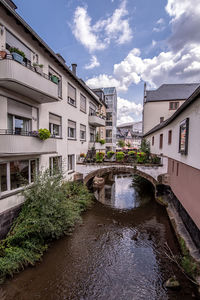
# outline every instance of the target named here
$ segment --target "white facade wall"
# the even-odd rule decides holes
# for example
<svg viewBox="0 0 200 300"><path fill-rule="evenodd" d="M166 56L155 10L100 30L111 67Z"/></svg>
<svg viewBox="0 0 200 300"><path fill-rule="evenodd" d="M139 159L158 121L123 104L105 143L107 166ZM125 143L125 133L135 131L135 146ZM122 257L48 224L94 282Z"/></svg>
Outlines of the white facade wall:
<svg viewBox="0 0 200 300"><path fill-rule="evenodd" d="M146 102L144 103L143 112L143 133L145 134L158 124L160 123L160 117L164 117L164 120L168 119L175 111L176 110L170 110L169 107L169 103L172 102L179 102L179 107L183 104L185 100L174 100L172 101L154 101Z"/></svg>
<svg viewBox="0 0 200 300"><path fill-rule="evenodd" d="M68 155L75 155L75 159L81 153L87 153L89 145L90 135L89 130L90 126L88 122L89 110L90 101L98 108L98 104L94 99L80 84L60 66L55 61L43 48L39 46L38 42L33 40L30 34L25 32L22 26L17 25L13 17L7 15L4 10L0 10L0 21L5 27L3 35L0 35L0 44L1 50L5 50L5 40L6 28L32 51L31 57L37 54L39 58L39 64L44 64L43 72L48 75L50 67L58 74L62 77L62 99L58 98L58 101L50 103L40 104L28 97L23 96L12 91L0 87L0 129L8 129L7 118L8 99L12 99L32 106L38 110L38 119L35 115L32 121L32 130L36 130L40 128L45 128L49 129L49 113L57 115L62 118L62 138L56 138L57 148L56 146L57 152L53 153L38 155L33 155L34 158L39 158L40 169L49 168L49 157L56 156L62 156L63 168L65 179L73 179L73 174L67 170L67 163ZM0 212L18 204L21 198L17 194L10 197L8 193L8 197L0 200ZM69 83L76 88L76 108L68 103L68 83ZM68 140L68 119L72 121L76 122L76 140ZM80 94L86 97L86 113L80 111ZM85 125L86 127L86 141L80 141L80 124ZM10 161L19 159L26 159L22 156L14 156L7 158L0 155L0 162ZM28 136L26 141L30 140ZM39 74L35 73L39 78ZM26 72L25 67L23 72ZM0 136L0 143L1 141L1 134ZM75 169L76 167L76 160L75 162Z"/></svg>
<svg viewBox="0 0 200 300"><path fill-rule="evenodd" d="M157 154L164 153L162 154L166 156L190 166L195 168L200 169L200 131L199 133L200 125L200 97L195 101L186 109L173 121L167 126L151 134L146 137L150 143L151 147L151 152ZM179 153L179 133L180 123L187 118L189 118L189 127L188 150L188 154L184 155ZM172 129L172 143L168 146L168 131ZM160 134L163 134L163 148L159 150L159 144ZM154 135L154 144L152 147L152 138Z"/></svg>

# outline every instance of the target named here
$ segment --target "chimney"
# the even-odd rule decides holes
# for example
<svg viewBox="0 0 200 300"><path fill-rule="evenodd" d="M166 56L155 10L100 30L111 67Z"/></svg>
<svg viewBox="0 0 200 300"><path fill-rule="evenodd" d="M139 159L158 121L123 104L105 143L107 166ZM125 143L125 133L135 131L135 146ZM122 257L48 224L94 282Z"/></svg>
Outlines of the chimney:
<svg viewBox="0 0 200 300"><path fill-rule="evenodd" d="M146 81L144 84L144 104L146 101Z"/></svg>
<svg viewBox="0 0 200 300"><path fill-rule="evenodd" d="M14 10L18 9L17 8L17 7L13 1L11 0L5 0L6 3Z"/></svg>
<svg viewBox="0 0 200 300"><path fill-rule="evenodd" d="M72 71L75 76L76 74L76 72L77 64L73 63L72 66Z"/></svg>

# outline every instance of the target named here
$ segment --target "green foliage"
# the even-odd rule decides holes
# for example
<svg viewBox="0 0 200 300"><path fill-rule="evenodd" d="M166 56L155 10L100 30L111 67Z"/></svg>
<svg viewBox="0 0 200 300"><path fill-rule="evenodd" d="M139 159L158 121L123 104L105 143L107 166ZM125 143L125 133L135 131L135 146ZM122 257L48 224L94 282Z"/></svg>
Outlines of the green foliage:
<svg viewBox="0 0 200 300"><path fill-rule="evenodd" d="M50 132L48 129L39 129L38 132L38 136L41 140L45 140L49 138L50 138L51 133Z"/></svg>
<svg viewBox="0 0 200 300"><path fill-rule="evenodd" d="M125 155L123 152L116 152L116 160L120 162L121 161L124 159Z"/></svg>
<svg viewBox="0 0 200 300"><path fill-rule="evenodd" d="M128 143L125 145L129 148L132 146L130 145L132 144Z"/></svg>
<svg viewBox="0 0 200 300"><path fill-rule="evenodd" d="M151 163L156 164L160 164L161 158L155 155L154 155L152 156L151 157Z"/></svg>
<svg viewBox="0 0 200 300"><path fill-rule="evenodd" d="M123 140L119 140L118 142L118 146L121 148L123 148L125 146L125 142Z"/></svg>
<svg viewBox="0 0 200 300"><path fill-rule="evenodd" d="M146 154L143 152L138 152L136 156L137 158L137 163L145 163L147 161Z"/></svg>
<svg viewBox="0 0 200 300"><path fill-rule="evenodd" d="M145 154L149 155L150 153L150 143L144 138L143 137L141 144L141 148L140 146L141 152L147 153Z"/></svg>
<svg viewBox="0 0 200 300"><path fill-rule="evenodd" d="M57 239L63 235L69 233L74 225L80 218L80 213L90 206L92 201L92 194L90 194L85 186L79 183L71 182L62 183L63 178L61 174L51 177L48 170L38 176L32 188L28 188L24 191L25 201L19 216L14 223L9 233L5 239L0 242L0 281L3 281L7 276L12 275L24 267L31 264L32 265L37 261L41 259L43 253L47 248L50 240Z"/></svg>
<svg viewBox="0 0 200 300"><path fill-rule="evenodd" d="M129 151L128 154L129 156L134 157L136 156L136 152L134 151Z"/></svg>
<svg viewBox="0 0 200 300"><path fill-rule="evenodd" d="M199 274L200 270L200 267L198 266L197 265L191 257L189 253L189 251L186 246L185 242L183 238L180 238L179 240L181 248L182 253L183 255L181 259L181 264L185 272L190 276L195 278L196 275Z"/></svg>
<svg viewBox="0 0 200 300"><path fill-rule="evenodd" d="M23 57L24 59L25 57L25 53L17 48L13 47L9 49L10 53L14 53L13 52L17 53Z"/></svg>
<svg viewBox="0 0 200 300"><path fill-rule="evenodd" d="M109 159L116 153L113 151L108 151L107 154L107 158Z"/></svg>
<svg viewBox="0 0 200 300"><path fill-rule="evenodd" d="M99 143L102 145L106 144L105 143L105 141L106 140L103 139L99 140Z"/></svg>
<svg viewBox="0 0 200 300"><path fill-rule="evenodd" d="M101 152L97 152L96 155L96 162L102 162L105 155L105 153Z"/></svg>

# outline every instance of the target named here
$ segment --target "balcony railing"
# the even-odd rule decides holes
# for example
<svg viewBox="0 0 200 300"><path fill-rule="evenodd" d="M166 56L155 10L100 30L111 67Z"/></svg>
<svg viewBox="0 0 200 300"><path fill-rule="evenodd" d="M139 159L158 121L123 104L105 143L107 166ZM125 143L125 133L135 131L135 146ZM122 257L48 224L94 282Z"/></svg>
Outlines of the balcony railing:
<svg viewBox="0 0 200 300"><path fill-rule="evenodd" d="M0 129L0 154L1 156L24 155L37 154L56 153L57 151L57 143L56 139L52 138L45 140L41 140L37 137L37 133L33 131L23 131L7 129Z"/></svg>
<svg viewBox="0 0 200 300"><path fill-rule="evenodd" d="M23 62L21 63L13 59L12 54L7 54L6 58L0 60L0 86L1 86L19 93L32 99L40 103L53 102L58 101L58 84L54 83L51 79L51 77L43 72L42 69L39 72L37 67L32 66L30 62Z"/></svg>
<svg viewBox="0 0 200 300"><path fill-rule="evenodd" d="M107 119L103 116L98 114L99 113L94 112L90 112L89 115L89 123L94 126L97 127L105 127L105 119Z"/></svg>

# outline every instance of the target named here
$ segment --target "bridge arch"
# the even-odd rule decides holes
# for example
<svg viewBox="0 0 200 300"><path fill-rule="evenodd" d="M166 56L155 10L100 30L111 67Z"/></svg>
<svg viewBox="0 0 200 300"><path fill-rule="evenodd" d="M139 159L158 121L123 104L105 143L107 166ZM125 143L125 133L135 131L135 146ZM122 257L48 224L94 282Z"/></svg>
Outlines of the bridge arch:
<svg viewBox="0 0 200 300"><path fill-rule="evenodd" d="M86 184L90 181L89 180L96 176L100 177L106 174L107 173L113 172L126 173L138 175L146 179L152 183L156 190L156 186L158 185L158 181L155 178L148 174L140 170L133 166L121 166L117 165L119 166L110 166L102 168L97 169L88 173L84 178L84 184Z"/></svg>

